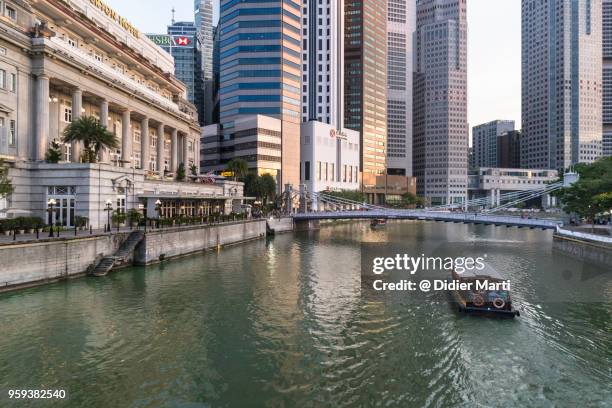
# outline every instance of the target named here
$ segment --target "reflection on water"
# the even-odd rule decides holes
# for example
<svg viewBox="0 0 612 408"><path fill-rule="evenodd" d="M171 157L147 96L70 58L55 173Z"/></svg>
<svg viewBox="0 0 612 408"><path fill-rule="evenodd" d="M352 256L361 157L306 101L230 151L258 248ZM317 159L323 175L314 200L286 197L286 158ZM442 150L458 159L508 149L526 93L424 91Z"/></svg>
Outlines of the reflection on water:
<svg viewBox="0 0 612 408"><path fill-rule="evenodd" d="M69 393L69 401L55 406L93 407L224 406L397 406L401 407L508 406L610 406L610 396L612 281L595 266L585 265L553 250L549 232L451 224L397 222L373 232L365 222L324 228L317 232L281 236L169 262L162 265L121 271L101 279L81 279L0 296L0 388L63 388ZM521 318L506 321L460 316L451 309L447 294L432 292L415 300L406 293L372 297L360 295L360 246L362 241L402 244L407 252L426 251L427 255L456 256L468 251L487 254L488 261L512 280L514 298L522 310ZM12 405L0 396L0 406Z"/></svg>

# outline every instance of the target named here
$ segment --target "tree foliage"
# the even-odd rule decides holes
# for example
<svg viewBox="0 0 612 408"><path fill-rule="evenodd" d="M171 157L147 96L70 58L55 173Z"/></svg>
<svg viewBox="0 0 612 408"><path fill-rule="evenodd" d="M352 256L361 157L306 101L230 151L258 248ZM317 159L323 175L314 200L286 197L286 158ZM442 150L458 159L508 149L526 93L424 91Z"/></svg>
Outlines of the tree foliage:
<svg viewBox="0 0 612 408"><path fill-rule="evenodd" d="M9 169L2 159L0 159L0 198L4 198L11 194L14 190L10 179L8 176Z"/></svg>
<svg viewBox="0 0 612 408"><path fill-rule="evenodd" d="M61 145L57 140L53 140L49 149L46 153L45 158L46 163L51 163L55 164L57 163L62 159Z"/></svg>
<svg viewBox="0 0 612 408"><path fill-rule="evenodd" d="M245 160L237 158L238 159L232 159L227 165L226 170L233 174L234 181L240 180L244 180L247 175L248 171L248 164Z"/></svg>
<svg viewBox="0 0 612 408"><path fill-rule="evenodd" d="M256 197L259 200L265 205L274 201L276 194L276 182L273 176L269 174L265 174L261 176L251 172L248 172L244 178L244 190L246 196Z"/></svg>
<svg viewBox="0 0 612 408"><path fill-rule="evenodd" d="M556 193L561 201L564 211L568 213L574 213L584 218L592 220L599 214L609 211L612 207L612 157L605 157L591 164L578 164L574 167L580 178L572 186L563 188Z"/></svg>
<svg viewBox="0 0 612 408"><path fill-rule="evenodd" d="M180 162L177 168L176 176L176 180L180 182L180 181L184 181L186 176L184 163Z"/></svg>
<svg viewBox="0 0 612 408"><path fill-rule="evenodd" d="M190 167L190 172L192 176L198 176L197 166L195 164L191 164Z"/></svg>
<svg viewBox="0 0 612 408"><path fill-rule="evenodd" d="M83 143L84 149L82 157L83 162L92 163L96 163L98 155L103 148L112 149L118 148L119 144L114 134L108 131L96 118L89 116L82 116L71 123L64 129L62 142L66 143L79 142Z"/></svg>

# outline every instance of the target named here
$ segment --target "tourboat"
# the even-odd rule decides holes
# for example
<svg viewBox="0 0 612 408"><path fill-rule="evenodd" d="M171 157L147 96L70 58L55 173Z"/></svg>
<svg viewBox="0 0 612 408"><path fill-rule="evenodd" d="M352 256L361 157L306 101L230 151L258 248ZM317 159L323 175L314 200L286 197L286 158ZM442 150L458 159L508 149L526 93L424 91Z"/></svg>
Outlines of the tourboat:
<svg viewBox="0 0 612 408"><path fill-rule="evenodd" d="M452 277L448 280L455 282L454 288L450 292L454 301L458 307L459 312L468 314L506 318L513 318L516 316L520 316L520 312L514 308L509 289L504 283L509 281L501 276L495 269L485 264L484 270L466 270L462 273L458 273L455 269L452 273Z"/></svg>
<svg viewBox="0 0 612 408"><path fill-rule="evenodd" d="M386 226L387 222L387 220L385 219L373 219L370 224L371 228L375 228L382 227Z"/></svg>

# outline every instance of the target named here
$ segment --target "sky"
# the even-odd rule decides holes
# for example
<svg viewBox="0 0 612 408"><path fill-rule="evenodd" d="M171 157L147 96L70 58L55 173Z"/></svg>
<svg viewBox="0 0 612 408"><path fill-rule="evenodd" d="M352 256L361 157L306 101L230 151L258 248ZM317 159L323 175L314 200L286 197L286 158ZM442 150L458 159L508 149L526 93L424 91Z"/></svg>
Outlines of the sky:
<svg viewBox="0 0 612 408"><path fill-rule="evenodd" d="M497 119L516 120L516 128L520 128L521 108L521 0L468 0L468 120L470 127ZM147 0L145 9L142 1L106 0L107 4L133 23L141 31L147 33L164 33L172 17L171 8L176 8L176 21L193 21L193 0ZM215 20L218 13L217 1L215 1Z"/></svg>

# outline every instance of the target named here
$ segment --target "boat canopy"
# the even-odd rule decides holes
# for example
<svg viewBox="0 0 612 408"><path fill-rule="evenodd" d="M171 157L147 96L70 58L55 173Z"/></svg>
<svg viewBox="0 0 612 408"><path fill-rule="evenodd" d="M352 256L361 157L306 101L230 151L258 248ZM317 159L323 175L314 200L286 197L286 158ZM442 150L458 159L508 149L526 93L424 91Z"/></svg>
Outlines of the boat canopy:
<svg viewBox="0 0 612 408"><path fill-rule="evenodd" d="M484 263L485 267L481 270L476 269L470 270L466 269L463 273L459 273L456 271L453 272L454 277L458 279L465 279L469 280L476 279L485 279L506 280L497 270L493 268L490 264Z"/></svg>

